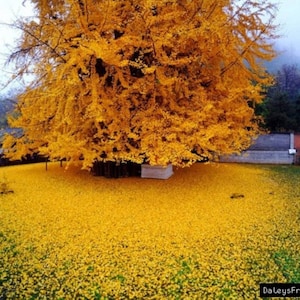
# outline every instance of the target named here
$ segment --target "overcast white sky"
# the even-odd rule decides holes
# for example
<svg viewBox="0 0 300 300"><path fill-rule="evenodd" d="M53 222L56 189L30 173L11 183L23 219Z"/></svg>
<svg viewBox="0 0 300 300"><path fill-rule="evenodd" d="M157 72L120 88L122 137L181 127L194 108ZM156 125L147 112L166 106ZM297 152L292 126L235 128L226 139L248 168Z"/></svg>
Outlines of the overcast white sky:
<svg viewBox="0 0 300 300"><path fill-rule="evenodd" d="M277 23L281 23L281 29L279 33L284 36L279 41L282 49L291 52L291 56L296 56L300 57L300 15L299 17L300 9L300 0L271 0L277 3L279 2L278 8ZM29 0L23 5L22 4L24 0L0 0L0 23L11 23L19 16L27 16L32 14L30 6ZM4 63L9 53L8 46L13 46L14 42L18 35L18 32L12 30L8 27L0 25L0 94L1 92L1 83L9 76L7 68L3 66Z"/></svg>
<svg viewBox="0 0 300 300"><path fill-rule="evenodd" d="M277 20L278 23L281 24L280 28L281 28L280 32L283 36L279 41L282 45L282 46L288 50L293 50L294 54L300 57L300 14L299 16L300 10L300 0L279 0Z"/></svg>

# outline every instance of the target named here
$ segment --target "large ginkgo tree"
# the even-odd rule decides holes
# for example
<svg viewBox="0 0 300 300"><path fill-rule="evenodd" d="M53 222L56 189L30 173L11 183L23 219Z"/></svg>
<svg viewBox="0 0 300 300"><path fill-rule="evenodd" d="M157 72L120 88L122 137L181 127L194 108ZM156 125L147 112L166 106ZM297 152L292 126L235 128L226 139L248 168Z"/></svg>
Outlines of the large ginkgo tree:
<svg viewBox="0 0 300 300"><path fill-rule="evenodd" d="M15 64L15 76L19 78L29 73L33 74L33 80L19 97L15 112L10 121L11 127L22 128L22 136L7 136L3 145L9 157L19 158L27 154L37 153L53 159L65 159L69 162L79 162L85 167L90 168L95 161L118 161L147 162L153 165L165 165L169 163L178 166L189 165L197 160L210 159L220 154L227 154L240 151L247 147L258 130L257 121L254 112L255 104L261 101L264 87L271 82L263 67L263 61L273 59L274 53L271 42L277 32L273 22L276 7L267 0L45 0L31 0L35 14L31 19L20 19L12 25L22 30L22 36L10 58Z"/></svg>

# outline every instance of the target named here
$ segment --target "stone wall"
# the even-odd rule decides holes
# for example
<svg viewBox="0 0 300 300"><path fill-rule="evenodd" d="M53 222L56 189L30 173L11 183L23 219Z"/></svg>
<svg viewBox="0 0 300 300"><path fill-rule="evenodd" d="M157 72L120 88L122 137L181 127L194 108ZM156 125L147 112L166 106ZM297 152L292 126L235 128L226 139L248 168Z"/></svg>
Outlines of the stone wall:
<svg viewBox="0 0 300 300"><path fill-rule="evenodd" d="M269 151L284 151L289 149L290 148L291 140L291 134L263 134L265 135L260 135L254 140L252 145L250 146L248 150Z"/></svg>
<svg viewBox="0 0 300 300"><path fill-rule="evenodd" d="M282 151L263 151L251 150L247 151L242 152L242 154L238 155L220 156L220 162L227 162L246 163L269 164L293 164L294 162L294 155L289 154L288 150Z"/></svg>
<svg viewBox="0 0 300 300"><path fill-rule="evenodd" d="M220 156L220 162L252 163L265 164L291 164L295 163L295 154L289 149L294 149L294 141L295 139L294 134L266 134L258 136L258 138L254 140L252 145L245 151L238 155L238 154L231 155L225 156Z"/></svg>

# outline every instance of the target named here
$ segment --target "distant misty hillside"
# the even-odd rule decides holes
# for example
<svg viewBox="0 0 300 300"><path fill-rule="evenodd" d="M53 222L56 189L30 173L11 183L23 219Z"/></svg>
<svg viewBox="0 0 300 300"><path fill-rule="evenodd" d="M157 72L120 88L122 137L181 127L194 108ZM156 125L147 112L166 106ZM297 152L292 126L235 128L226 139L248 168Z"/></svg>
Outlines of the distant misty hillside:
<svg viewBox="0 0 300 300"><path fill-rule="evenodd" d="M300 69L300 50L296 49L297 50L290 48L291 49L286 49L282 46L279 45L279 46L274 47L277 49L278 55L275 59L270 62L266 62L265 65L268 71L272 73L276 72L284 65L297 65Z"/></svg>

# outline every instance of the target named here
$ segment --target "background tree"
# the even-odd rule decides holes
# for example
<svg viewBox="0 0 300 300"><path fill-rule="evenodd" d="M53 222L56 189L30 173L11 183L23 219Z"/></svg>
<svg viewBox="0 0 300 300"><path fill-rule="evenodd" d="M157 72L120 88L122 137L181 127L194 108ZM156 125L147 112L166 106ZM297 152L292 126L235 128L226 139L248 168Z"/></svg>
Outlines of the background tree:
<svg viewBox="0 0 300 300"><path fill-rule="evenodd" d="M276 84L270 88L270 92L271 94L282 93L286 94L289 100L293 102L295 102L300 94L300 74L299 70L296 65L289 65L285 64L277 71L276 78Z"/></svg>
<svg viewBox="0 0 300 300"><path fill-rule="evenodd" d="M268 88L266 98L261 106L258 113L262 115L264 119L264 127L271 131L283 132L300 131L300 119L299 115L300 109L300 72L296 65L283 65L277 72L274 77L275 81L274 85Z"/></svg>
<svg viewBox="0 0 300 300"><path fill-rule="evenodd" d="M275 7L268 1L197 0L193 1L185 0L98 0L32 0L37 14L34 19L20 20L13 25L23 30L23 36L15 52L9 58L16 63L16 75L20 76L33 72L36 78L18 100L18 118L11 120L11 126L24 128L24 137L17 139L8 135L4 146L11 150L9 156L16 157L35 152L48 156L52 159L64 158L71 162L82 162L84 167L89 167L97 160L123 160L164 165L168 163L182 166L223 153L238 152L247 147L258 128L253 109L249 106L261 101L261 86L269 83L269 77L261 66L260 61L270 59L275 55L269 42L274 36L275 27L272 23Z"/></svg>
<svg viewBox="0 0 300 300"><path fill-rule="evenodd" d="M0 129L6 128L8 125L7 117L8 113L12 112L12 111L17 100L15 99L17 98L16 94L17 92L11 90L4 94L1 94L0 97Z"/></svg>
<svg viewBox="0 0 300 300"><path fill-rule="evenodd" d="M264 113L265 127L269 130L273 132L286 132L293 131L296 126L296 123L294 117L293 105L289 99L287 94L278 92L273 94L272 97L266 100L264 105L265 109Z"/></svg>

